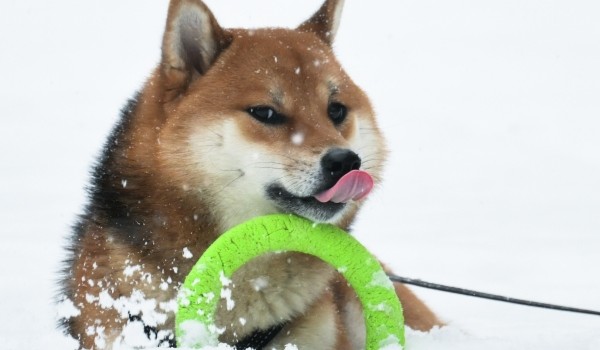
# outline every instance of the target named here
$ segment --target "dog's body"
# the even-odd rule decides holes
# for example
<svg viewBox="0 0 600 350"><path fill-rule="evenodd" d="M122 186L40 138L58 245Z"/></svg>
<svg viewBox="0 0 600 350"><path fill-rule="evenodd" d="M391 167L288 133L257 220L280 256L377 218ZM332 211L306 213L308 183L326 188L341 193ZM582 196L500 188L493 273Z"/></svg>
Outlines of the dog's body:
<svg viewBox="0 0 600 350"><path fill-rule="evenodd" d="M220 27L208 9L198 0L172 0L164 36L162 61L140 93L124 109L122 119L109 139L94 175L90 201L75 230L63 290L79 311L64 324L84 349L119 348L119 344L139 347L173 345L174 303L179 287L195 261L220 233L252 217L279 212L292 213L348 229L360 204L350 199L339 203L317 200L318 194L337 184L350 170L369 172L377 183L386 150L367 97L342 70L330 48L338 24L342 1L327 1L315 15L297 29L225 30ZM361 310L353 292L333 269L316 258L292 252L259 257L233 274L232 298L236 306L229 312L225 306L219 308L216 323L225 330L219 339L233 345L259 331L281 326L268 346L280 349L290 342L300 349L362 349L365 333ZM440 323L432 313L402 285L395 286L404 306L407 325L424 331Z"/></svg>

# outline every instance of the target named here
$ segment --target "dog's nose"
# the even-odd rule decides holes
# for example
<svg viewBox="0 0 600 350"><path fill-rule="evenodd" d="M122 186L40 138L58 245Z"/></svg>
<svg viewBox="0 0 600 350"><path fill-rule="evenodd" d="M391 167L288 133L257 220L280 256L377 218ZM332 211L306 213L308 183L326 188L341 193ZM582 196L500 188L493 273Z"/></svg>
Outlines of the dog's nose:
<svg viewBox="0 0 600 350"><path fill-rule="evenodd" d="M360 168L361 164L361 158L355 153L348 149L344 149L334 148L326 153L321 160L321 164L324 176L331 182L335 183L343 176L352 170L356 170Z"/></svg>

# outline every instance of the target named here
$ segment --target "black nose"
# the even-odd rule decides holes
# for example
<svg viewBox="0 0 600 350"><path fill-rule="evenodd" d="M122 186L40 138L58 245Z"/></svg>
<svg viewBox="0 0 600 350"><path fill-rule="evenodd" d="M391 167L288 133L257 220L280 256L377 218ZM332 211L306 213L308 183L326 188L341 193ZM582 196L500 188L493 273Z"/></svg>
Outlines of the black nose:
<svg viewBox="0 0 600 350"><path fill-rule="evenodd" d="M321 161L321 164L325 178L330 182L335 183L344 175L353 170L359 169L361 165L361 160L359 156L351 150L335 148L327 152L323 157Z"/></svg>

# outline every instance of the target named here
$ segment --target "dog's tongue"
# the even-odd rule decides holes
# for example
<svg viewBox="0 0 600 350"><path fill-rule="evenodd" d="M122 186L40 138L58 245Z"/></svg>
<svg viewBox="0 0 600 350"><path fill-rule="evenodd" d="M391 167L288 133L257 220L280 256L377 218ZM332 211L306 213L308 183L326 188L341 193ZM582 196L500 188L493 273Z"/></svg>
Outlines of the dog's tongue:
<svg viewBox="0 0 600 350"><path fill-rule="evenodd" d="M372 177L367 172L359 170L353 170L341 177L333 187L321 193L314 196L318 201L323 203L327 202L344 203L354 199L356 201L361 199L368 195L372 188L374 183Z"/></svg>

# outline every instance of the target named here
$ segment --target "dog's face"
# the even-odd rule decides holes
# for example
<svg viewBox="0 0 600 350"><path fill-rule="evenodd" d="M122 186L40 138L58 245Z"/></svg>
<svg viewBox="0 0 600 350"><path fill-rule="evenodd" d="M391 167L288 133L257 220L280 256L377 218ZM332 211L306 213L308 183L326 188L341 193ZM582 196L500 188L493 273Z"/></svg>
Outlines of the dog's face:
<svg viewBox="0 0 600 350"><path fill-rule="evenodd" d="M318 25L319 13L296 30L274 29L225 31L217 27L213 17L203 5L198 7L188 4L186 12L177 14L171 26L183 37L192 22L205 34L194 34L193 39L178 38L177 57L183 61L183 68L171 73L177 79L179 73L184 72L184 85L166 112L168 116L161 135L164 158L179 170L173 177L182 187L210 200L223 222L224 229L255 216L279 212L297 214L316 221L338 223L354 214L358 206L357 201L366 195L372 186L371 179L378 180L385 152L383 142L368 99L346 74L334 56L330 46L338 19L330 18L322 29ZM325 4L320 12L339 16L341 4L332 0ZM203 53L213 50L213 57L203 58ZM199 64L189 64L189 59L199 60ZM170 38L167 32L165 39L167 49Z"/></svg>

